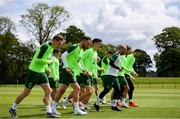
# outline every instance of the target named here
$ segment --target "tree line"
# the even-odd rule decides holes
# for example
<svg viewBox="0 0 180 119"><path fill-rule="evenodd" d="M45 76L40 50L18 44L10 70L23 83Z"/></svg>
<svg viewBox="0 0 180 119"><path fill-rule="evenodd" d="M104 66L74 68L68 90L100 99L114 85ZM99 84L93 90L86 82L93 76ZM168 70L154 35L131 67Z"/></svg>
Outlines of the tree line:
<svg viewBox="0 0 180 119"><path fill-rule="evenodd" d="M66 43L61 47L62 51L65 51L68 46L75 43L78 43L86 33L81 29L73 25L71 25L67 28L61 32L57 32L62 28L62 24L69 18L70 14L63 6L54 5L50 6L47 4L42 3L38 3L31 6L33 7L27 10L25 15L21 15L20 23L23 28L34 38L24 43L21 40L23 39L18 39L16 35L16 26L10 18L1 16L0 19L0 83L14 83L18 80L23 83L24 76L28 68L30 62L37 46L34 42L38 42L40 45L45 42L49 40L55 33L59 33L66 39ZM154 59L156 63L157 71L157 76L180 76L180 28L176 27L169 27L164 29L163 29L161 33L153 37L152 41L153 40L159 52L154 55ZM135 70L142 76L149 76L147 69L152 67L152 60L146 51L143 50L143 55L141 58L137 59L134 65ZM101 49L98 53L101 58L106 55L106 52L110 50L115 51L116 47L110 44L103 44Z"/></svg>

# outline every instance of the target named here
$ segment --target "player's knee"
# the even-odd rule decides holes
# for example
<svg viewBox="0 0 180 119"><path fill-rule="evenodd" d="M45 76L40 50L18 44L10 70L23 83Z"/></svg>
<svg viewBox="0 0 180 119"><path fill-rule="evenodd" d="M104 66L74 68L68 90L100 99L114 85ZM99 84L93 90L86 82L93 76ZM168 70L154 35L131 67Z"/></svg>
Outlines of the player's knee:
<svg viewBox="0 0 180 119"><path fill-rule="evenodd" d="M127 86L125 86L124 89L125 92L128 92L129 91L129 87Z"/></svg>
<svg viewBox="0 0 180 119"><path fill-rule="evenodd" d="M79 85L77 85L73 88L75 89L73 90L80 91L80 89L81 89Z"/></svg>

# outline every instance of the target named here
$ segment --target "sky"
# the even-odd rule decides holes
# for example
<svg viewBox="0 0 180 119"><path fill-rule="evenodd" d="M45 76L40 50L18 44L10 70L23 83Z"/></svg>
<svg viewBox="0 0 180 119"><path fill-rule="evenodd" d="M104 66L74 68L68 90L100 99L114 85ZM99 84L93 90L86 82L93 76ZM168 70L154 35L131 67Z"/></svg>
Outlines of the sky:
<svg viewBox="0 0 180 119"><path fill-rule="evenodd" d="M161 33L162 29L166 27L176 26L180 27L180 0L0 0L0 16L10 17L16 24L17 32L17 37L24 41L31 39L31 36L19 25L20 15L25 14L27 9L32 7L32 5L38 2L48 3L50 5L60 5L64 7L70 13L70 17L67 21L63 23L62 27L60 29L61 31L66 28L70 25L75 25L83 30L86 34L92 38L98 38L102 39L104 43L108 44L109 43L114 45L123 44L131 45L133 49L140 48L147 51L153 60L153 56L157 51L157 50L152 40L153 36L157 35L157 34ZM153 65L153 71L155 68Z"/></svg>

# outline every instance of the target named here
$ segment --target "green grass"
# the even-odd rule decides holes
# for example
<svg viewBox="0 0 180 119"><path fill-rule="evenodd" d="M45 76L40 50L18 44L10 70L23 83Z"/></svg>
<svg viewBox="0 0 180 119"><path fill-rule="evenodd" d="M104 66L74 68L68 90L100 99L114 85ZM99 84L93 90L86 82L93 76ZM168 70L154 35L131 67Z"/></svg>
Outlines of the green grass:
<svg viewBox="0 0 180 119"><path fill-rule="evenodd" d="M61 108L57 109L63 114L63 118L118 118L180 118L180 88L178 87L174 88L173 86L169 87L167 86L171 84L180 81L180 78L139 78L141 79L135 81L135 83L140 82L144 82L142 83L138 83L139 87L137 87L136 86L134 99L138 102L139 106L140 107L134 108L122 109L122 112L117 112L111 111L110 107L108 104L104 105L102 105L102 112L97 112L93 109L92 105L95 101L96 99L94 93L90 101L90 105L92 109L88 111L88 115L84 116L73 116L72 109L73 108L69 105L67 109L68 110L62 110ZM26 98L21 104L18 109L18 114L20 118L45 118L44 114L45 110L42 101L43 92L37 85L32 91L31 95ZM14 85L8 85L6 86L0 86L0 118L7 118L9 117L8 110L18 93L19 94L23 88L22 84L18 88ZM166 82L163 88L161 87L161 83L157 83L162 81ZM71 90L71 88L69 88L67 92L64 96L68 95L68 94ZM151 87L149 87L149 83L150 81L155 83L151 83ZM108 95L108 100L110 100L110 95ZM102 90L102 87L99 89Z"/></svg>

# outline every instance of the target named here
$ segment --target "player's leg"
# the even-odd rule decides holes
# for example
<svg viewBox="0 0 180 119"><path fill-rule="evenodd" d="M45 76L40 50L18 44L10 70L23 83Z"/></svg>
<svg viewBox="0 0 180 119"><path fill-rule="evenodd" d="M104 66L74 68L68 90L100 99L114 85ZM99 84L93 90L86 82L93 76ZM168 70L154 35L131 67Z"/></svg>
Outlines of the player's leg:
<svg viewBox="0 0 180 119"><path fill-rule="evenodd" d="M80 110L79 105L79 99L80 87L78 83L75 82L71 85L73 89L73 102L74 100L73 104L74 110L74 114L76 115L80 114L81 115L87 114L87 112L84 112Z"/></svg>
<svg viewBox="0 0 180 119"><path fill-rule="evenodd" d="M87 104L92 94L91 78L91 77L83 75L84 74L80 74L80 75L77 80L78 80L78 84L82 87L82 91L80 92L82 92L80 96L80 102L82 102L81 107L80 105L80 109L85 110Z"/></svg>
<svg viewBox="0 0 180 119"><path fill-rule="evenodd" d="M52 89L50 87L48 78L46 74L44 72L43 74L39 76L38 85L39 83L44 92L44 96L43 100L44 98L44 102L46 109L46 114L48 118L50 118L61 117L57 115L60 115L60 113L53 113L51 107L51 97Z"/></svg>
<svg viewBox="0 0 180 119"><path fill-rule="evenodd" d="M68 87L68 85L64 84L62 84L58 90L56 92L54 100L53 100L51 105L52 111L52 113L56 114L57 113L58 114L59 113L56 108L57 108L58 103L61 98L65 92Z"/></svg>
<svg viewBox="0 0 180 119"><path fill-rule="evenodd" d="M25 84L25 88L24 89L17 97L11 108L10 107L9 111L11 115L11 117L17 117L16 112L18 104L20 104L20 102L22 102L24 98L30 94L31 90L33 87L37 82L37 74L36 73L29 70L27 73L27 75L25 79L26 80Z"/></svg>
<svg viewBox="0 0 180 119"><path fill-rule="evenodd" d="M122 88L122 92L121 90L122 96L121 94L122 97L121 106L127 108L128 106L126 103L126 99L129 89L129 88L126 78L122 76L117 77L119 78L119 82Z"/></svg>
<svg viewBox="0 0 180 119"><path fill-rule="evenodd" d="M70 100L73 98L73 91L71 91L71 92L68 96L63 99L61 103L61 107L64 109L68 108L67 107L68 102L74 102Z"/></svg>
<svg viewBox="0 0 180 119"><path fill-rule="evenodd" d="M114 82L113 86L114 92L112 94L112 100L111 105L111 109L117 111L122 111L118 108L117 104L117 102L120 98L120 94L121 88L120 89L119 79L116 77L114 77Z"/></svg>
<svg viewBox="0 0 180 119"><path fill-rule="evenodd" d="M23 99L30 94L31 90L31 89L25 87L23 91L22 90L21 94L18 95L15 101L12 106L9 110L9 111L11 115L11 117L16 118L17 117L16 112L18 104L20 104L20 101L21 103Z"/></svg>
<svg viewBox="0 0 180 119"><path fill-rule="evenodd" d="M99 95L95 104L94 105L95 109L97 110L95 111L100 111L100 104L103 98L111 89L114 82L112 76L108 75L106 75L102 76L102 77L104 89L103 90Z"/></svg>
<svg viewBox="0 0 180 119"><path fill-rule="evenodd" d="M129 106L133 107L137 107L139 105L134 101L133 100L133 96L134 88L134 84L132 80L129 75L125 75L129 86L129 90L128 94L129 98Z"/></svg>

